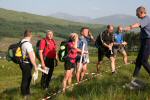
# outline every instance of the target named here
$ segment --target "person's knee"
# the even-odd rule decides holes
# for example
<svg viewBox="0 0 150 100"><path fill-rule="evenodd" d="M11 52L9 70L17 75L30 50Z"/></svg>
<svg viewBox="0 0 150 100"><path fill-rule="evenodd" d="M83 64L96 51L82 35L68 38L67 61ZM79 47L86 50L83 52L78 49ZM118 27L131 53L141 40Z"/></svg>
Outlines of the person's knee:
<svg viewBox="0 0 150 100"><path fill-rule="evenodd" d="M127 58L127 54L123 54L124 58Z"/></svg>
<svg viewBox="0 0 150 100"><path fill-rule="evenodd" d="M115 62L115 57L110 57L111 62Z"/></svg>
<svg viewBox="0 0 150 100"><path fill-rule="evenodd" d="M81 72L81 68L79 67L78 66L77 73L80 73Z"/></svg>
<svg viewBox="0 0 150 100"><path fill-rule="evenodd" d="M83 71L86 71L87 69L87 64L84 64L83 67Z"/></svg>
<svg viewBox="0 0 150 100"><path fill-rule="evenodd" d="M70 75L70 73L68 72L66 72L65 79L68 79Z"/></svg>
<svg viewBox="0 0 150 100"><path fill-rule="evenodd" d="M83 71L86 72L87 72L87 68L84 68Z"/></svg>
<svg viewBox="0 0 150 100"><path fill-rule="evenodd" d="M72 72L70 72L69 77L72 78Z"/></svg>

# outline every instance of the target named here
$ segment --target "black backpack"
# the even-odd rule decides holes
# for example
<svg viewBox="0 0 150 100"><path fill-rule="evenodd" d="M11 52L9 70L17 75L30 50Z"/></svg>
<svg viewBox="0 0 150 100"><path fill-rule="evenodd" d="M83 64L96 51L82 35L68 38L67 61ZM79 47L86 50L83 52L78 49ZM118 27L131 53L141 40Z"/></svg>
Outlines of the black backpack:
<svg viewBox="0 0 150 100"><path fill-rule="evenodd" d="M8 61L12 61L17 64L21 63L19 62L23 60L22 52L21 47L23 43L28 42L29 41L25 41L21 43L21 40L20 42L13 44L12 44L8 47L7 54L7 59Z"/></svg>
<svg viewBox="0 0 150 100"><path fill-rule="evenodd" d="M38 40L35 47L35 53L36 57L40 62L40 56L39 52L40 48L40 44L42 39L40 40ZM48 41L44 38L43 38L46 42L46 46L48 46Z"/></svg>
<svg viewBox="0 0 150 100"><path fill-rule="evenodd" d="M62 41L59 48L58 55L59 61L64 62L65 60L66 55L67 57L68 52L67 43L69 42L65 41Z"/></svg>
<svg viewBox="0 0 150 100"><path fill-rule="evenodd" d="M36 42L35 49L35 53L36 57L40 62L40 59L39 48L41 40L39 40Z"/></svg>
<svg viewBox="0 0 150 100"><path fill-rule="evenodd" d="M102 47L104 42L102 38L103 33L99 33L99 34L96 39L95 43L95 47L98 48Z"/></svg>

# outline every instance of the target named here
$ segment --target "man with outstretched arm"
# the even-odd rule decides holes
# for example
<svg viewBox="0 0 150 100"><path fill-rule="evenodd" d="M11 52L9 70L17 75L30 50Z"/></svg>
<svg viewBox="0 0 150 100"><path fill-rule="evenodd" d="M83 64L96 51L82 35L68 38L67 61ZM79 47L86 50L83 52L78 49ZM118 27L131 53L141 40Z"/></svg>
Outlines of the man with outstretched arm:
<svg viewBox="0 0 150 100"><path fill-rule="evenodd" d="M139 22L129 26L124 29L127 31L131 30L135 28L140 28L141 30L140 36L141 42L141 44L139 52L136 60L134 73L133 74L133 79L138 76L140 70L142 65L143 65L143 66L148 73L150 74L150 63L149 65L148 60L150 53L150 18L147 14L145 7L141 6L137 8L136 11L136 15L140 20Z"/></svg>

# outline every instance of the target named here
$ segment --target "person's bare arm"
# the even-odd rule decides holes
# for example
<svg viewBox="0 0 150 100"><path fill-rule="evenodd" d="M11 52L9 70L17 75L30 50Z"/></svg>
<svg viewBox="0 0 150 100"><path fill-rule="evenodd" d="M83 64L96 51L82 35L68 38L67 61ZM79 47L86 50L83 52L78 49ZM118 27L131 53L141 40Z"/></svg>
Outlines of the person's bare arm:
<svg viewBox="0 0 150 100"><path fill-rule="evenodd" d="M115 42L113 43L115 47L116 46L120 45L120 43Z"/></svg>
<svg viewBox="0 0 150 100"><path fill-rule="evenodd" d="M136 28L140 27L140 23L136 23L134 24L129 26L124 29L127 31L129 31L135 28Z"/></svg>
<svg viewBox="0 0 150 100"><path fill-rule="evenodd" d="M110 49L112 44L112 43L108 45L109 44L103 43L104 46Z"/></svg>
<svg viewBox="0 0 150 100"><path fill-rule="evenodd" d="M33 65L36 72L38 71L37 64L36 63L34 51L32 51L28 53L30 60L32 64Z"/></svg>
<svg viewBox="0 0 150 100"><path fill-rule="evenodd" d="M45 69L46 66L45 65L43 54L43 50L39 50L40 58L43 70L44 69Z"/></svg>

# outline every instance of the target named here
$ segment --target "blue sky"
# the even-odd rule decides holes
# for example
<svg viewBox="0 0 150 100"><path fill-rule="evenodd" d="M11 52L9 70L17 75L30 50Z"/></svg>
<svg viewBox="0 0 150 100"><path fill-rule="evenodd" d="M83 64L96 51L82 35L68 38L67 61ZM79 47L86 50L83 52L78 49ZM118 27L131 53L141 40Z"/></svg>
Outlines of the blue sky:
<svg viewBox="0 0 150 100"><path fill-rule="evenodd" d="M95 18L106 16L114 14L126 14L135 16L135 11L138 6L144 6L147 8L149 15L150 9L150 0L0 0L0 8L4 8L14 10L28 12L41 15L48 15L59 12L66 13L77 16L85 16Z"/></svg>

